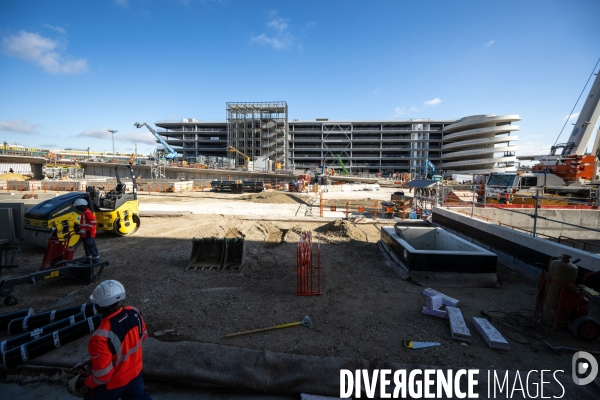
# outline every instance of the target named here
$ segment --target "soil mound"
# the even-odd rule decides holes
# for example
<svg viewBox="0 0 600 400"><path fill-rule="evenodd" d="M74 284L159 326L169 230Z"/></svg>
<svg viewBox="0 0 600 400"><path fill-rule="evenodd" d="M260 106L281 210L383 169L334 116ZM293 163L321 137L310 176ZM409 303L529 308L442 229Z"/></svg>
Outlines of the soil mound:
<svg viewBox="0 0 600 400"><path fill-rule="evenodd" d="M341 220L336 220L314 230L324 235L329 238L336 239L348 240L365 241L366 237L365 233L350 222Z"/></svg>
<svg viewBox="0 0 600 400"><path fill-rule="evenodd" d="M300 196L292 194L287 193L273 192L264 192L262 193L252 194L241 197L240 200L243 200L258 203L288 204L302 204L307 202L307 196Z"/></svg>

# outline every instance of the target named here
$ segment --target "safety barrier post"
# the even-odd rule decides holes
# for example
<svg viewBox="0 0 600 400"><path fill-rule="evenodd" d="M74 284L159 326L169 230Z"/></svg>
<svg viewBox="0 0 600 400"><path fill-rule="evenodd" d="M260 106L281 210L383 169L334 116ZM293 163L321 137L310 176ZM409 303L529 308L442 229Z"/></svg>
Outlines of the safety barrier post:
<svg viewBox="0 0 600 400"><path fill-rule="evenodd" d="M323 207L324 207L323 203L323 199L321 196L320 201L320 207L319 205L320 211L320 217L323 217Z"/></svg>
<svg viewBox="0 0 600 400"><path fill-rule="evenodd" d="M43 188L45 194L46 192L46 186L44 183Z"/></svg>
<svg viewBox="0 0 600 400"><path fill-rule="evenodd" d="M346 209L345 211L346 219L348 219L349 213L349 202L347 199L346 204Z"/></svg>
<svg viewBox="0 0 600 400"><path fill-rule="evenodd" d="M321 295L320 284L320 245L319 248L317 274L317 285L318 291L314 291L314 267L312 257L312 250L311 231L302 232L300 240L297 247L297 286L295 294L297 296L308 296Z"/></svg>
<svg viewBox="0 0 600 400"><path fill-rule="evenodd" d="M377 215L378 201L374 201L374 214L373 219L376 220L377 220Z"/></svg>

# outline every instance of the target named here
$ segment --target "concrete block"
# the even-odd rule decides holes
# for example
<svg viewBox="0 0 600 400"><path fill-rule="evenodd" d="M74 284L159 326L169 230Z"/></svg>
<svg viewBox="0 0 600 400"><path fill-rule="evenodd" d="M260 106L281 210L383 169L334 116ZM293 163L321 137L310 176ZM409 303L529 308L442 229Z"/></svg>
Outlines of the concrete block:
<svg viewBox="0 0 600 400"><path fill-rule="evenodd" d="M466 323L460 309L453 307L447 307L448 315L450 322L450 326L452 338L458 340L467 342L471 343L472 339L469 328L466 325Z"/></svg>
<svg viewBox="0 0 600 400"><path fill-rule="evenodd" d="M506 350L510 349L509 343L506 340L501 334L487 319L474 317L472 319L475 326L477 330L482 336L490 348Z"/></svg>
<svg viewBox="0 0 600 400"><path fill-rule="evenodd" d="M11 202L13 203L5 202L0 203L0 208L8 208L12 210L13 224L15 237L19 239L24 239L23 232L23 225L25 208L24 203L18 202Z"/></svg>
<svg viewBox="0 0 600 400"><path fill-rule="evenodd" d="M430 288L426 288L423 292L423 294L429 297L438 295L442 296L442 303L447 306L457 307L458 303L459 305L459 300L453 298Z"/></svg>
<svg viewBox="0 0 600 400"><path fill-rule="evenodd" d="M432 296L427 296L426 300L427 302L427 308L430 310L438 310L442 307L443 303L443 297L440 295L434 295Z"/></svg>
<svg viewBox="0 0 600 400"><path fill-rule="evenodd" d="M426 307L422 307L422 313L424 314L448 319L448 312L445 310L438 310L440 309L433 310L429 309Z"/></svg>
<svg viewBox="0 0 600 400"><path fill-rule="evenodd" d="M12 213L12 209L8 208L0 208L0 239L7 239L10 245L16 244L16 239L14 229L13 217Z"/></svg>

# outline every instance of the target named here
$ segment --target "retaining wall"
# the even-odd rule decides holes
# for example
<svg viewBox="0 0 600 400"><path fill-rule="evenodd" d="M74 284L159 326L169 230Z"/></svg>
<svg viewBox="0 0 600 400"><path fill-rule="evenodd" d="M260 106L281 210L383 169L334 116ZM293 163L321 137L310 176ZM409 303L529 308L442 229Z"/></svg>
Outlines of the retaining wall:
<svg viewBox="0 0 600 400"><path fill-rule="evenodd" d="M448 210L437 206L433 211L432 221L452 231L458 235L480 246L497 254L500 261L516 265L531 273L531 278L539 275L540 270L531 266L538 262L547 265L551 257L555 257L564 254L569 254L575 259L581 259L578 265L590 271L600 271L600 256L544 239L538 238L522 232L490 222L472 218L466 215L457 213L456 209Z"/></svg>

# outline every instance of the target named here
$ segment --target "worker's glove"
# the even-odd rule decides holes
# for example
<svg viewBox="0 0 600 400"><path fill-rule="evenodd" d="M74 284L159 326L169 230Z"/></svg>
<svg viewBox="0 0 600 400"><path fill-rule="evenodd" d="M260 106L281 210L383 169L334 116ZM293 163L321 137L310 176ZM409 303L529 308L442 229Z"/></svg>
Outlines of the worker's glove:
<svg viewBox="0 0 600 400"><path fill-rule="evenodd" d="M85 398L89 390L85 383L85 379L87 375L88 365L89 367L89 359L71 368L62 370L61 379L65 384L67 386L67 390L70 394L81 398Z"/></svg>
<svg viewBox="0 0 600 400"><path fill-rule="evenodd" d="M78 235L85 236L86 231L83 229L81 229L78 233L80 234Z"/></svg>

